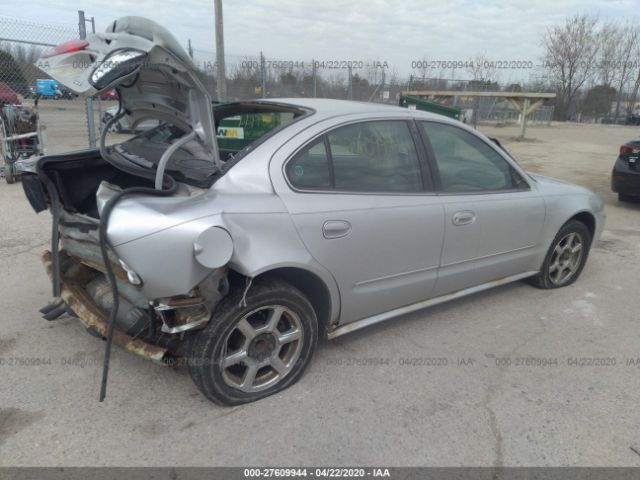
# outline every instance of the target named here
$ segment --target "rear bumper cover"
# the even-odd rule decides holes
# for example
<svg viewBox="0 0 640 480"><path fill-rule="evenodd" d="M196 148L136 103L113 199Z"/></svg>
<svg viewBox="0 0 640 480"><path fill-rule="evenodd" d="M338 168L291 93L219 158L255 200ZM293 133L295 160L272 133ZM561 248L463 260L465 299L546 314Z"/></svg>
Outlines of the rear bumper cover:
<svg viewBox="0 0 640 480"><path fill-rule="evenodd" d="M102 310L86 292L82 287L81 278L87 267L75 261L72 266L61 272L61 297L85 326L92 329L105 339L107 335L108 314ZM113 343L126 350L147 358L160 362L165 356L167 349L127 335L115 328L113 338ZM53 277L51 252L47 251L41 257L49 278Z"/></svg>

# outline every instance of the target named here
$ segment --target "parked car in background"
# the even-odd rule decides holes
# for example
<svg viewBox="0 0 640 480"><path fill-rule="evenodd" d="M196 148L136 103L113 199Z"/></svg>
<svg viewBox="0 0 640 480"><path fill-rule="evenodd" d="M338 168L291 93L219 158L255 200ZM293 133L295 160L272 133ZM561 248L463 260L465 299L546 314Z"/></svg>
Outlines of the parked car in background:
<svg viewBox="0 0 640 480"><path fill-rule="evenodd" d="M35 92L38 97L45 99L60 99L63 95L58 82L52 79L37 79L36 82Z"/></svg>
<svg viewBox="0 0 640 480"><path fill-rule="evenodd" d="M640 113L633 113L627 117L626 122L629 125L640 125Z"/></svg>
<svg viewBox="0 0 640 480"><path fill-rule="evenodd" d="M613 168L611 180L611 189L618 194L619 201L631 201L635 199L640 199L640 139L636 139L625 143L620 147L619 154Z"/></svg>
<svg viewBox="0 0 640 480"><path fill-rule="evenodd" d="M69 89L65 87L60 87L59 90L60 94L57 98L59 99L72 100L78 97L78 95Z"/></svg>
<svg viewBox="0 0 640 480"><path fill-rule="evenodd" d="M546 290L575 283L606 221L601 199L585 188L525 172L499 145L458 121L435 114L393 106L323 99L283 99L234 102L213 108L192 61L166 29L140 17L123 17L110 25L105 34L91 36L80 51L61 49L47 60L52 73L66 79L68 86L87 96L118 85L122 107L132 119L155 116L162 125L110 146L103 132L99 149L45 157L38 162L36 175L25 176L22 185L36 212L53 207L53 248L43 258L53 281L55 302L41 310L49 321L69 310L99 336L106 337L105 372L111 343L155 360L184 356L194 383L207 399L229 406L256 400L294 385L310 361L320 335L331 339L400 315L520 279ZM259 137L221 144L220 133L229 139L241 133L219 132L225 121L256 127ZM88 72L69 67L90 56L110 69L87 65Z"/></svg>
<svg viewBox="0 0 640 480"><path fill-rule="evenodd" d="M12 89L4 82L0 82L0 104L17 105L22 104L16 92Z"/></svg>

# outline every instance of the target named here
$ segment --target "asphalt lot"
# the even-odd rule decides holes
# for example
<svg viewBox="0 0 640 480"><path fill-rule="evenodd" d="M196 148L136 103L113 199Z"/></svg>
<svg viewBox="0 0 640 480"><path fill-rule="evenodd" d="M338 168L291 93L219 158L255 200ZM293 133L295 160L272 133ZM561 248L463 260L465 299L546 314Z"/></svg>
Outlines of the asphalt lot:
<svg viewBox="0 0 640 480"><path fill-rule="evenodd" d="M159 366L117 348L113 350L108 399L100 404L98 398L103 343L85 332L78 321L66 316L52 323L43 320L37 310L50 299L50 285L39 259L49 240L50 218L46 212L34 215L19 186L0 181L0 289L3 309L0 343L0 465L61 466L110 465L131 466L154 465L330 465L529 466L558 465L639 466L640 458L630 447L640 451L640 350L639 339L640 204L620 204L608 189L609 175L619 144L638 135L637 127L556 124L528 128L529 141L514 142L517 127L481 128L499 140L527 169L579 183L597 191L605 200L609 223L600 243L596 245L578 283L563 289L543 292L520 282L416 313L321 344L302 381L284 392L244 407L224 408L211 404L198 393L185 370ZM61 104L42 108L50 153L84 146L86 137L77 103L68 108Z"/></svg>

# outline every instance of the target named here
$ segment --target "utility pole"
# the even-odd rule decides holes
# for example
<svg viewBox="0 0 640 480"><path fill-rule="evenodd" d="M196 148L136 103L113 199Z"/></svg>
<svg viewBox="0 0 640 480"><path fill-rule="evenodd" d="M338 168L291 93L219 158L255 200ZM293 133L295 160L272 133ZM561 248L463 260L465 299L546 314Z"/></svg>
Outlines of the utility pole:
<svg viewBox="0 0 640 480"><path fill-rule="evenodd" d="M85 39L86 37L86 25L85 12L79 9L78 13L79 23L78 22L79 30L79 38L81 39Z"/></svg>
<svg viewBox="0 0 640 480"><path fill-rule="evenodd" d="M226 98L226 85L225 64L224 45L223 22L223 15L222 0L214 0L215 4L215 25L216 47L217 79L217 85L218 101L224 101Z"/></svg>
<svg viewBox="0 0 640 480"><path fill-rule="evenodd" d="M189 57L193 60L193 50L191 42L191 39L188 39L188 53Z"/></svg>

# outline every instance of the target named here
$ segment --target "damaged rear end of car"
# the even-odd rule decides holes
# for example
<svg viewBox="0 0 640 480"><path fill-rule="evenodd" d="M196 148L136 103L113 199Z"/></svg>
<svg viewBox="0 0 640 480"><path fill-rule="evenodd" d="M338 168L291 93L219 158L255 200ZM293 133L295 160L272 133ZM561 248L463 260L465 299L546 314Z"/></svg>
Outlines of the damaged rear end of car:
<svg viewBox="0 0 640 480"><path fill-rule="evenodd" d="M150 119L158 122L158 126L117 145L106 145L109 124L103 130L98 149L40 158L35 172L24 176L23 189L36 212L50 209L53 219L51 248L42 258L53 285L53 301L41 310L46 320L53 320L66 312L77 316L92 333L107 340L100 400L105 397L111 343L158 362L184 355L189 333L206 327L216 306L230 292L229 265L235 245L226 226L222 209L216 207L218 194L210 188L223 174L240 148L224 147L225 160L220 160L211 98L203 86L189 57L166 29L141 17L124 17L113 22L105 33L62 45L43 55L37 66L78 94L90 95L116 88L121 104L112 121L125 117L131 126ZM253 109L241 104L236 109L225 107L222 116Z"/></svg>
<svg viewBox="0 0 640 480"><path fill-rule="evenodd" d="M62 299L86 326L107 338L109 316L105 313L114 310L112 287L109 277L110 269L116 284L119 303L115 317L115 343L131 351L161 361L165 355L182 355L180 333L201 327L207 323L215 306L228 291L227 266L233 250L231 237L221 224L220 214L214 214L190 222L181 211L196 195L206 193L197 189L179 188L170 196L156 197L137 194L124 198L114 205L106 229L108 269L102 254L100 228L103 209L112 198L132 188L150 188L147 182L115 169L97 155L84 153L42 158L38 166L38 174L25 179L24 187L36 210L47 206L53 214L52 248L43 257L54 286L53 297Z"/></svg>

